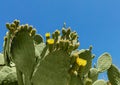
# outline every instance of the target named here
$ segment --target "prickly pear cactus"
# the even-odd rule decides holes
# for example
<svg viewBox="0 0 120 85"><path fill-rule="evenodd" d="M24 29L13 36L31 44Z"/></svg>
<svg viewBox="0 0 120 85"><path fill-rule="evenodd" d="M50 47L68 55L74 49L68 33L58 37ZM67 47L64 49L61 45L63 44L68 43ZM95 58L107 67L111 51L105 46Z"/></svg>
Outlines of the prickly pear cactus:
<svg viewBox="0 0 120 85"><path fill-rule="evenodd" d="M71 30L71 27L67 28L65 22L63 28L62 26L62 31L57 30L52 33L49 33L49 32L45 34L46 39L42 39L44 38L39 34L37 34L35 29L31 26L27 24L21 26L19 20L16 20L12 23L7 23L6 26L8 30L5 37L4 38L3 50L5 65L0 71L0 85L52 85L107 85L107 82L103 80L98 80L98 74L102 72L107 71L109 82L109 84L115 85L119 85L120 83L120 71L113 65L112 64L112 59L110 54L108 53L103 53L98 59L96 68L92 68L92 59L95 57L92 53L92 48L90 45L89 49L81 49L79 50L80 43L78 40L78 36L77 32ZM15 67L14 69L9 67L11 62L15 62ZM16 72L15 70L16 67Z"/></svg>
<svg viewBox="0 0 120 85"><path fill-rule="evenodd" d="M32 28L34 27L27 25L29 24L23 25L20 26L20 25L15 22L17 22L16 20L11 24L6 24L7 29L8 27L9 32L8 32L9 34L7 38L7 43L8 43L6 48L6 52L10 55L9 56L8 55L9 59L15 63L17 69L17 73L19 76L18 75L19 84L23 84L20 82L23 82L23 79L22 74L24 74L25 78L25 82L28 82L28 80L30 85L30 80L33 72L34 70L34 66L35 66L37 62L37 58L35 58L40 56L35 56L38 54L34 53L38 51L35 51L35 46L33 46L37 44L36 43L38 44L43 41L40 41L33 37L37 36L36 35L36 30Z"/></svg>
<svg viewBox="0 0 120 85"><path fill-rule="evenodd" d="M120 71L116 66L112 64L110 68L109 68L107 72L108 78L111 84L114 85L120 85Z"/></svg>

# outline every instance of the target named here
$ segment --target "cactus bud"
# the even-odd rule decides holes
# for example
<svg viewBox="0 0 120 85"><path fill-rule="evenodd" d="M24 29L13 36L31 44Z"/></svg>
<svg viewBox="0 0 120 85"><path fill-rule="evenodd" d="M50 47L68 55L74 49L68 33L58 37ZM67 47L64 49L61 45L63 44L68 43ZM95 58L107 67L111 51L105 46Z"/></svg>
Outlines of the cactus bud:
<svg viewBox="0 0 120 85"><path fill-rule="evenodd" d="M36 33L36 29L33 29L31 32L31 36L34 36Z"/></svg>
<svg viewBox="0 0 120 85"><path fill-rule="evenodd" d="M73 37L74 33L75 32L71 32L70 35L71 39Z"/></svg>
<svg viewBox="0 0 120 85"><path fill-rule="evenodd" d="M72 38L72 40L75 40L77 38L77 34L74 34Z"/></svg>
<svg viewBox="0 0 120 85"><path fill-rule="evenodd" d="M17 28L19 26L20 22L19 20L14 20L14 22Z"/></svg>
<svg viewBox="0 0 120 85"><path fill-rule="evenodd" d="M45 35L48 40L50 37L50 33L46 33Z"/></svg>
<svg viewBox="0 0 120 85"><path fill-rule="evenodd" d="M58 30L56 30L55 33L55 42L59 41L58 40L58 36L60 35L60 31Z"/></svg>
<svg viewBox="0 0 120 85"><path fill-rule="evenodd" d="M28 24L25 24L24 27L24 29L28 29Z"/></svg>
<svg viewBox="0 0 120 85"><path fill-rule="evenodd" d="M46 39L46 43L47 45L47 40L50 39L50 33L46 33L45 35Z"/></svg>
<svg viewBox="0 0 120 85"><path fill-rule="evenodd" d="M30 34L33 28L33 26L30 26L28 27L28 31Z"/></svg>
<svg viewBox="0 0 120 85"><path fill-rule="evenodd" d="M68 50L69 44L69 40L65 40L64 50Z"/></svg>
<svg viewBox="0 0 120 85"><path fill-rule="evenodd" d="M91 51L93 47L94 46L90 45L89 50Z"/></svg>
<svg viewBox="0 0 120 85"><path fill-rule="evenodd" d="M9 31L10 29L10 24L8 23L6 23L6 27Z"/></svg>
<svg viewBox="0 0 120 85"><path fill-rule="evenodd" d="M71 56L70 64L71 62L71 64L75 63L77 57L79 57L78 53L73 53Z"/></svg>
<svg viewBox="0 0 120 85"><path fill-rule="evenodd" d="M74 47L72 44L69 44L68 51L69 52L71 53L73 51Z"/></svg>
<svg viewBox="0 0 120 85"><path fill-rule="evenodd" d="M63 49L64 47L64 40L60 40L59 43L60 41L60 48Z"/></svg>
<svg viewBox="0 0 120 85"><path fill-rule="evenodd" d="M59 36L60 35L60 31L58 30L55 31L55 36Z"/></svg>
<svg viewBox="0 0 120 85"><path fill-rule="evenodd" d="M16 26L14 22L13 24L12 22L11 27L15 28Z"/></svg>
<svg viewBox="0 0 120 85"><path fill-rule="evenodd" d="M81 45L80 44L79 42L75 44L74 49L74 50L77 49L79 49L77 48Z"/></svg>
<svg viewBox="0 0 120 85"><path fill-rule="evenodd" d="M64 37L66 34L66 29L64 28L62 28L62 33Z"/></svg>
<svg viewBox="0 0 120 85"><path fill-rule="evenodd" d="M24 28L24 26L22 24L20 28L22 31Z"/></svg>
<svg viewBox="0 0 120 85"><path fill-rule="evenodd" d="M4 41L7 41L7 36L5 36L4 39Z"/></svg>
<svg viewBox="0 0 120 85"><path fill-rule="evenodd" d="M71 33L71 28L70 27L68 28L66 33L69 34Z"/></svg>
<svg viewBox="0 0 120 85"><path fill-rule="evenodd" d="M52 38L55 39L55 33L53 31L52 36Z"/></svg>

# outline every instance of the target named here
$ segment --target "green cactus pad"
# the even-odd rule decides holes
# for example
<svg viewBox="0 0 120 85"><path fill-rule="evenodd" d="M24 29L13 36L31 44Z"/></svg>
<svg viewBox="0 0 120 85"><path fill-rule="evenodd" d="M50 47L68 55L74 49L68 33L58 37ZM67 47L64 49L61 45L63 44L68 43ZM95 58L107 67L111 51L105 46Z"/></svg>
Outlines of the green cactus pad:
<svg viewBox="0 0 120 85"><path fill-rule="evenodd" d="M16 79L17 79L17 77L16 72L14 66L13 68L7 67L9 66L4 66L0 71L0 84L4 85L8 85L8 82L13 82L11 81ZM4 82L7 82L7 84L4 84ZM8 80L6 80L7 78ZM10 81L8 81L9 79ZM12 80L11 80L11 79L12 79Z"/></svg>
<svg viewBox="0 0 120 85"><path fill-rule="evenodd" d="M35 45L35 47L38 51L40 54L41 54L46 45L44 44L46 43L39 43L41 44Z"/></svg>
<svg viewBox="0 0 120 85"><path fill-rule="evenodd" d="M12 72L13 70L13 69L7 66L4 66L1 70L1 72L8 73Z"/></svg>
<svg viewBox="0 0 120 85"><path fill-rule="evenodd" d="M34 65L36 61L34 60L36 59L35 54L35 50L33 42L33 38L30 36L28 31L26 30L21 29L21 30L16 33L15 36L12 41L11 48L11 53L12 59L16 65L17 69L18 69L22 70L20 71L29 76L32 74L32 73L34 69Z"/></svg>
<svg viewBox="0 0 120 85"><path fill-rule="evenodd" d="M108 53L104 53L98 58L97 62L97 66L98 72L103 72L110 68L110 67L112 63L112 59L110 54Z"/></svg>
<svg viewBox="0 0 120 85"><path fill-rule="evenodd" d="M35 45L35 55L37 59L37 61L41 59L42 59L41 53L42 55L43 49L44 49L46 45L44 43L40 43L40 44Z"/></svg>
<svg viewBox="0 0 120 85"><path fill-rule="evenodd" d="M43 42L43 39L41 35L36 34L34 37L35 44L39 44Z"/></svg>
<svg viewBox="0 0 120 85"><path fill-rule="evenodd" d="M50 53L46 56L42 62L41 61L37 69L32 78L32 81L33 85L67 85L67 84L69 80L70 75L69 75L68 71L69 67L69 55L67 55L64 51L60 50L56 51L55 51L51 53Z"/></svg>
<svg viewBox="0 0 120 85"><path fill-rule="evenodd" d="M107 82L105 80L101 79L102 80L98 80L93 83L93 85L107 85Z"/></svg>
<svg viewBox="0 0 120 85"><path fill-rule="evenodd" d="M1 85L3 80L4 80L8 73L0 71L0 85Z"/></svg>
<svg viewBox="0 0 120 85"><path fill-rule="evenodd" d="M109 68L107 72L108 78L111 84L114 85L120 85L120 71L116 66L112 64L110 68Z"/></svg>
<svg viewBox="0 0 120 85"><path fill-rule="evenodd" d="M92 66L92 55L91 50L87 49L83 49L79 51L79 57L83 59L87 60L87 65L86 66L81 68L80 73L80 75L84 75L87 74Z"/></svg>
<svg viewBox="0 0 120 85"><path fill-rule="evenodd" d="M6 76L2 82L3 85L18 85L17 82L17 77L16 72L12 72L10 73Z"/></svg>
<svg viewBox="0 0 120 85"><path fill-rule="evenodd" d="M98 70L95 68L91 68L88 74L88 76L92 81L92 83L98 79Z"/></svg>
<svg viewBox="0 0 120 85"><path fill-rule="evenodd" d="M4 65L5 64L3 54L0 53L0 65Z"/></svg>

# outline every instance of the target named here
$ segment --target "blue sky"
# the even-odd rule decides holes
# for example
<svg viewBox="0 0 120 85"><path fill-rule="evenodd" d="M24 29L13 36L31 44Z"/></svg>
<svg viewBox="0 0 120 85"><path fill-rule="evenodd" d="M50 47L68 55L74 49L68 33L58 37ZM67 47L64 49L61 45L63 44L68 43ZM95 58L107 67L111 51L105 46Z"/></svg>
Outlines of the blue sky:
<svg viewBox="0 0 120 85"><path fill-rule="evenodd" d="M7 22L11 22L15 19L19 19L21 22L21 24L25 24L27 23L34 26L37 30L37 34L38 33L44 36L45 32L52 32L57 29L62 29L60 28L62 27L64 22L66 22L68 28L70 26L72 29L77 31L80 37L79 39L81 44L80 49L89 47L89 45L93 45L93 51L92 51L96 56L95 60L94 58L94 63L96 63L96 58L102 54L104 52L109 52L111 55L113 59L113 63L117 65L120 69L120 38L119 40L120 32L120 0L0 0L0 41L0 52L2 51L3 39L4 36L7 30L6 31L5 23Z"/></svg>

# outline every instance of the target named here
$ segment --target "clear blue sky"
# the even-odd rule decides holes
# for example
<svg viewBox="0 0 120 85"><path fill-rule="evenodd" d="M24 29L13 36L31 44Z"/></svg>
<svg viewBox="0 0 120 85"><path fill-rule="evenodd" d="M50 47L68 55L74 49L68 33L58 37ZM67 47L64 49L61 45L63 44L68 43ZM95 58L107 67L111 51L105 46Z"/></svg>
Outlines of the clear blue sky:
<svg viewBox="0 0 120 85"><path fill-rule="evenodd" d="M83 48L87 48L90 46L88 45L93 45L93 52L96 56L96 58L102 54L104 52L108 52L112 55L113 61L113 63L117 65L120 69L120 37L119 39L120 33L120 0L0 0L0 47L0 51L2 51L3 39L4 36L7 30L6 31L5 23L7 22L11 22L15 19L19 19L21 21L21 25L27 23L32 25L36 28L38 33L44 36L45 32L52 32L56 29L61 29L61 26L62 28L64 22L66 22L67 26L72 28L72 30L76 30L78 33L80 37L79 39L81 44L80 49ZM94 63L96 63L96 61L94 58Z"/></svg>

